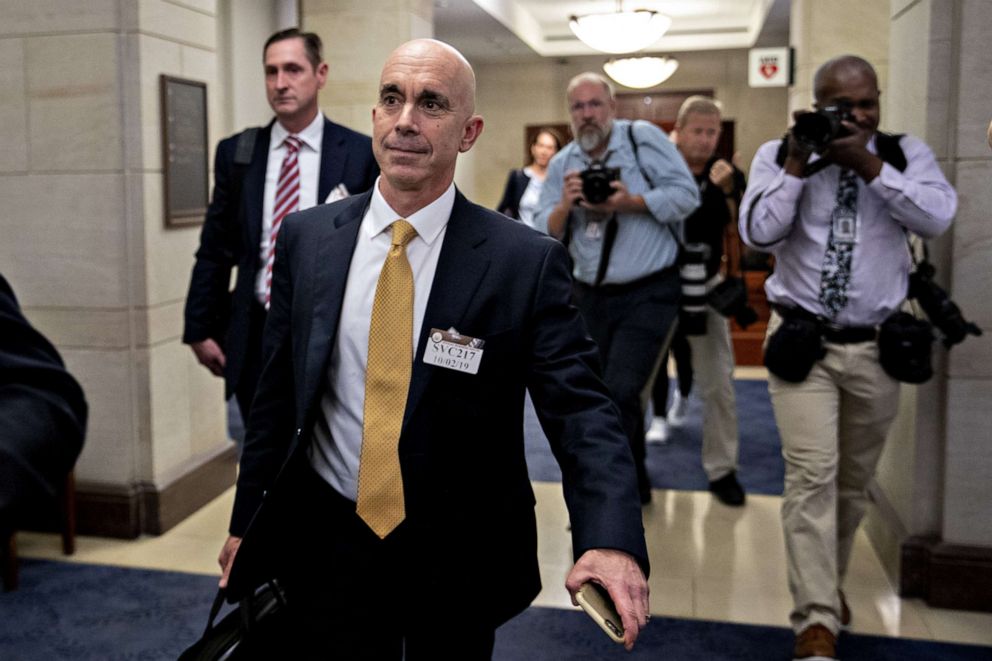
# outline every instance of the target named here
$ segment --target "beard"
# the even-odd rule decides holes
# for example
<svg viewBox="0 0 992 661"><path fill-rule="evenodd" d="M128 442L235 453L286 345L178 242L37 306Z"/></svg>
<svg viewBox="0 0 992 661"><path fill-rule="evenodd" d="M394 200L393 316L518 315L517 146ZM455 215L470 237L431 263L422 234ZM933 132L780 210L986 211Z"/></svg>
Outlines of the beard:
<svg viewBox="0 0 992 661"><path fill-rule="evenodd" d="M612 127L612 120L608 120L603 126L591 123L581 126L575 132L577 141L580 147L584 152L589 153L595 150L607 140L610 134Z"/></svg>

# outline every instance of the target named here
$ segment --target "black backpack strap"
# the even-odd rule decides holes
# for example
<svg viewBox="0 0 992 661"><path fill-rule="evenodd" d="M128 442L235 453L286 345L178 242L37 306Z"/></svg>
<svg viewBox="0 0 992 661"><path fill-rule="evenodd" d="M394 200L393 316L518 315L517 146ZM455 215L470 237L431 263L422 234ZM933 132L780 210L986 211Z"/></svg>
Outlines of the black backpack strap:
<svg viewBox="0 0 992 661"><path fill-rule="evenodd" d="M236 204L240 203L241 193L243 188L243 184L248 168L251 163L260 127L251 127L244 130L239 136L236 144L229 194L229 198Z"/></svg>
<svg viewBox="0 0 992 661"><path fill-rule="evenodd" d="M259 131L259 127L251 127L244 130L238 137L234 159L235 165L247 165L251 163L257 136Z"/></svg>
<svg viewBox="0 0 992 661"><path fill-rule="evenodd" d="M905 154L900 145L900 141L904 134L891 134L880 132L876 132L876 147L878 152L878 156L885 162L891 165L901 172L904 172L908 164Z"/></svg>

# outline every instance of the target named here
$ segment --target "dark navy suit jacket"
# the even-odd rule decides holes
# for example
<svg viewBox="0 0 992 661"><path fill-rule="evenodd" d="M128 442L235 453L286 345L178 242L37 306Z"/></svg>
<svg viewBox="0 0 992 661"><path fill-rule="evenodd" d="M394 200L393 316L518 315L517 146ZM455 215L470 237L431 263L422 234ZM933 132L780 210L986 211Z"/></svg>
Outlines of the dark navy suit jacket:
<svg viewBox="0 0 992 661"><path fill-rule="evenodd" d="M67 372L59 354L49 341L31 325L22 313L12 290L4 277L0 274L0 422L0 538L36 513L48 515L55 511L55 497L80 453L85 433L88 409L83 393L77 381Z"/></svg>
<svg viewBox="0 0 992 661"><path fill-rule="evenodd" d="M529 184L530 179L523 169L515 169L510 171L504 190L503 196L497 207L498 211L512 218L520 220L519 207L520 201Z"/></svg>
<svg viewBox="0 0 992 661"><path fill-rule="evenodd" d="M222 140L216 149L213 193L202 230L186 304L183 342L191 343L210 338L217 340L226 352L225 380L228 398L237 387L247 349L249 317L259 265L265 180L272 126L271 122L258 132L251 161L244 171L238 199L230 199L236 189L237 166L233 163L240 133ZM351 194L360 193L370 189L379 171L372 154L370 138L325 119L321 153L321 161L317 200L321 203L339 183L343 183ZM236 284L233 293L229 293L230 273L237 266Z"/></svg>
<svg viewBox="0 0 992 661"><path fill-rule="evenodd" d="M496 625L527 607L540 589L536 550L535 500L526 468L523 429L525 390L529 390L544 431L562 470L564 494L570 515L575 558L592 548L616 548L634 555L647 574L648 563L632 456L615 407L598 375L597 350L570 300L571 282L566 251L557 241L469 202L458 192L445 235L416 350L399 446L407 518L433 532L432 566L423 568L453 603L482 603L480 615ZM265 538L266 512L278 500L280 467L301 456L310 442L338 329L348 269L370 193L289 216L278 238L271 305L264 336L265 365L249 418L230 533L244 537L231 577L231 586L252 572L252 547ZM478 373L473 375L423 363L430 328L451 329L486 341ZM478 594L479 582L465 578L485 577L487 595ZM246 536L249 520L261 506Z"/></svg>

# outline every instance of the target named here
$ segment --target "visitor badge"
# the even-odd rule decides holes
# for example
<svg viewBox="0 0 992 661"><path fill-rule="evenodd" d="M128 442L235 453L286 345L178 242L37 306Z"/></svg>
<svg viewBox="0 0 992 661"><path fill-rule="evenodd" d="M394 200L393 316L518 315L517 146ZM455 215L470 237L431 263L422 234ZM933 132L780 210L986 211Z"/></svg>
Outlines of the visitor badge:
<svg viewBox="0 0 992 661"><path fill-rule="evenodd" d="M833 239L835 243L848 244L852 244L856 242L857 225L856 213L852 210L844 209L835 209L832 216L832 227Z"/></svg>
<svg viewBox="0 0 992 661"><path fill-rule="evenodd" d="M484 340L459 334L453 327L446 331L432 327L429 337L423 361L427 364L470 374L477 374L483 353Z"/></svg>

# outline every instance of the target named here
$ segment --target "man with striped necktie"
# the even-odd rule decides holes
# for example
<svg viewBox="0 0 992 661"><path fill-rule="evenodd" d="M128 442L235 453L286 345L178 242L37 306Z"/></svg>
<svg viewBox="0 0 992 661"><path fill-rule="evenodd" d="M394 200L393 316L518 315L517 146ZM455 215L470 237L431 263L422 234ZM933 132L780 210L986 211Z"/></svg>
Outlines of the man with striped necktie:
<svg viewBox="0 0 992 661"><path fill-rule="evenodd" d="M263 50L267 98L276 116L266 127L248 129L219 143L215 160L215 186L201 235L186 305L183 341L190 345L199 362L216 375L226 378L226 397L236 395L242 417L246 420L261 368L261 338L268 307L276 237L285 215L369 189L378 173L369 137L326 120L318 106L318 93L327 80L328 64L322 60L322 44L318 35L292 28L275 33L267 41ZM237 266L236 287L229 293L230 273Z"/></svg>

